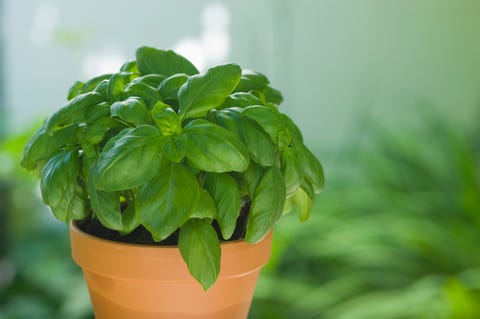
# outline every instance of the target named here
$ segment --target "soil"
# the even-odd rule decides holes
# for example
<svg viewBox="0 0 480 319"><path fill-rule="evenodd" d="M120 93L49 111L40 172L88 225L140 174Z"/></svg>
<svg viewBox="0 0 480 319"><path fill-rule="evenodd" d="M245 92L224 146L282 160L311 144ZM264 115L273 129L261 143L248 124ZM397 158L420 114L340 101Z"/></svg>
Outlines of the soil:
<svg viewBox="0 0 480 319"><path fill-rule="evenodd" d="M178 229L166 239L156 243L149 232L142 226L137 227L134 231L124 236L121 235L116 231L106 228L96 219L89 219L77 222L77 226L83 231L94 236L105 239L120 242L147 245L178 245L178 241L179 229ZM231 238L224 240L221 234L218 223L214 220L212 224L216 231L221 241L231 241L244 239L245 235L247 217L250 205L245 205L242 209L239 217L237 220L237 225Z"/></svg>

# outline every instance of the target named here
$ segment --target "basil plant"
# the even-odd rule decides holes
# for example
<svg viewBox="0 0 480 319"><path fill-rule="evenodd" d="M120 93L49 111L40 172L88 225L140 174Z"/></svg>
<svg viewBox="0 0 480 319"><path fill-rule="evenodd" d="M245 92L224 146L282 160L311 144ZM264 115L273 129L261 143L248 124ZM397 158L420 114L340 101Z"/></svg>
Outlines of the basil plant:
<svg viewBox="0 0 480 319"><path fill-rule="evenodd" d="M191 273L206 290L215 282L220 269L220 241L231 239L235 231L250 244L262 240L282 215L293 209L304 222L309 216L314 195L322 189L324 181L321 164L304 144L301 133L293 121L277 109L283 98L263 74L241 68L233 63L214 66L202 74L185 58L172 51L143 46L136 50L136 59L125 63L117 73L98 76L87 81L74 83L68 92L68 101L47 119L26 146L21 165L39 176L43 200L59 220L67 222L71 220L97 221L106 228L127 235L139 227L145 228L157 243L178 233L178 247ZM240 216L246 222L238 224Z"/></svg>

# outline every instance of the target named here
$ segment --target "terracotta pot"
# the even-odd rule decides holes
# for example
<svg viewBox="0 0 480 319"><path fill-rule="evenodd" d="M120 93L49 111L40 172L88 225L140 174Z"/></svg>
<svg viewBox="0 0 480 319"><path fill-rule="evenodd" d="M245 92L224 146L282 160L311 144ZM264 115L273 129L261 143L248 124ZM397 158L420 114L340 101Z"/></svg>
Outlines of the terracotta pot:
<svg viewBox="0 0 480 319"><path fill-rule="evenodd" d="M160 318L175 319L243 319L247 318L260 270L267 262L270 256L272 232L261 243L250 245L243 241L227 242L221 245L222 253L221 270L217 281L206 293L190 275L177 247L165 247L128 244L101 239L83 232L74 223L70 223L70 234L73 260L82 268L89 291L96 319L156 319Z"/></svg>

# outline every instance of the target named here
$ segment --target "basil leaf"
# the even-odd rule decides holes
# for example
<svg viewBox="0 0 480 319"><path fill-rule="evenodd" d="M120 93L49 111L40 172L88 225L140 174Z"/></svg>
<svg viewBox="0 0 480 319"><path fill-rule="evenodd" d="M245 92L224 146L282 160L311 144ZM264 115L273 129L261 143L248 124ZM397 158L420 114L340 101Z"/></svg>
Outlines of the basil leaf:
<svg viewBox="0 0 480 319"><path fill-rule="evenodd" d="M190 122L184 128L184 133L189 139L186 155L187 159L197 168L208 172L213 172L244 171L248 167L249 161L248 149L242 143L234 134L219 126L202 119L198 119Z"/></svg>
<svg viewBox="0 0 480 319"><path fill-rule="evenodd" d="M86 123L90 123L95 121L101 118L110 116L110 106L111 105L106 102L101 102L85 110L84 116L84 120Z"/></svg>
<svg viewBox="0 0 480 319"><path fill-rule="evenodd" d="M93 123L87 125L82 127L85 133L85 142L90 145L96 145L100 143L103 139L106 133L112 128L121 126L121 124L115 120L109 117L105 117L100 119L99 119Z"/></svg>
<svg viewBox="0 0 480 319"><path fill-rule="evenodd" d="M300 166L299 160L295 150L291 148L287 148L282 152L281 161L281 169L285 184L286 184L286 193L287 198L291 197L297 190L301 186L302 172Z"/></svg>
<svg viewBox="0 0 480 319"><path fill-rule="evenodd" d="M195 176L182 166L171 162L169 165L164 165L156 177L151 180L140 188L136 196L135 207L141 219L143 226L152 234L154 241L160 241L166 238L187 221L196 206L200 196L200 187Z"/></svg>
<svg viewBox="0 0 480 319"><path fill-rule="evenodd" d="M150 180L159 172L161 165L161 157L159 153L159 149L158 140L160 136L159 130L149 124L131 129L124 130L115 137L110 139L105 146L103 150L99 155L95 168L95 185L99 190L114 191L134 188L143 184Z"/></svg>
<svg viewBox="0 0 480 319"><path fill-rule="evenodd" d="M54 113L47 119L46 126L46 132L50 135L52 131L64 126L75 123L79 123L83 121L86 110L91 107L103 101L103 97L99 94L95 92L90 92L79 95L66 103L58 110Z"/></svg>
<svg viewBox="0 0 480 319"><path fill-rule="evenodd" d="M134 73L123 72L113 74L110 78L108 85L106 94L107 96L107 100L111 103L124 99L124 90L127 84L137 75L132 74Z"/></svg>
<svg viewBox="0 0 480 319"><path fill-rule="evenodd" d="M250 153L252 159L263 166L270 166L274 165L276 158L276 149L269 135L262 129L258 123L251 119L243 116L239 113L230 109L225 109L214 113L215 120L223 127L237 135L247 147Z"/></svg>
<svg viewBox="0 0 480 319"><path fill-rule="evenodd" d="M95 215L103 226L110 229L115 230L122 230L123 226L122 219L122 215L120 209L120 196L118 192L109 192L97 190L94 184L94 177L92 174L93 170L92 169L88 178L88 193L92 209Z"/></svg>
<svg viewBox="0 0 480 319"><path fill-rule="evenodd" d="M215 173L208 173L204 186L207 191L212 195L215 202L217 214L216 218L219 224L224 239L229 239L232 235L236 226L236 222L241 210L241 201L239 188L237 183L233 177L225 173L221 174Z"/></svg>
<svg viewBox="0 0 480 319"><path fill-rule="evenodd" d="M152 109L157 102L161 100L160 95L156 89L150 86L143 83L135 83L127 86L125 89L124 93L126 97L134 96L142 98L146 104L148 109Z"/></svg>
<svg viewBox="0 0 480 319"><path fill-rule="evenodd" d="M315 193L319 193L323 189L324 185L324 175L322 165L309 149L302 144L296 146L296 149L300 164L303 176L313 187Z"/></svg>
<svg viewBox="0 0 480 319"><path fill-rule="evenodd" d="M254 194L258 184L263 175L265 169L261 166L252 161L251 161L249 166L245 172L243 172L243 178L246 184L248 194L250 198L254 198Z"/></svg>
<svg viewBox="0 0 480 319"><path fill-rule="evenodd" d="M193 212L190 217L191 218L210 218L212 219L217 217L217 212L214 200L208 191L202 188L201 190L199 199L197 205L193 211Z"/></svg>
<svg viewBox="0 0 480 319"><path fill-rule="evenodd" d="M288 129L290 133L292 138L292 142L295 144L303 144L303 137L301 132L297 125L293 122L293 120L289 118L286 114L282 113L280 113L280 118L284 126Z"/></svg>
<svg viewBox="0 0 480 319"><path fill-rule="evenodd" d="M160 149L162 154L173 162L178 163L183 159L186 153L188 146L188 140L186 135L181 134L179 135L174 135L162 137L159 141Z"/></svg>
<svg viewBox="0 0 480 319"><path fill-rule="evenodd" d="M54 131L50 137L47 133L45 126L42 126L32 137L26 146L20 163L22 167L37 174L41 172L46 162L63 147L69 144L73 144L75 141L75 136L77 129L77 125L73 125Z"/></svg>
<svg viewBox="0 0 480 319"><path fill-rule="evenodd" d="M273 226L282 214L285 205L286 195L284 180L279 168L273 166L267 169L256 187L250 210L249 216L247 222L246 241L250 243L255 243L263 239Z"/></svg>
<svg viewBox="0 0 480 319"><path fill-rule="evenodd" d="M137 67L137 64L135 60L131 60L133 61L128 61L123 64L120 68L120 71L123 72L140 73Z"/></svg>
<svg viewBox="0 0 480 319"><path fill-rule="evenodd" d="M158 91L164 100L178 100L178 92L181 86L188 80L189 76L183 72L179 74L175 74L162 81L157 88Z"/></svg>
<svg viewBox="0 0 480 319"><path fill-rule="evenodd" d="M179 116L184 119L203 116L210 110L221 105L234 89L240 79L241 73L241 68L235 64L225 64L211 68L204 74L191 76L182 86L178 91L179 109Z"/></svg>
<svg viewBox="0 0 480 319"><path fill-rule="evenodd" d="M291 198L292 205L295 210L296 210L299 217L302 222L307 220L309 218L312 206L313 201L312 199L303 188L299 187L296 191Z"/></svg>
<svg viewBox="0 0 480 319"><path fill-rule="evenodd" d="M84 195L82 190L77 183L77 178L79 173L78 158L78 150L62 151L58 153L49 160L42 171L40 187L44 203L49 206L57 219L64 222L68 222L72 219L83 219L87 214L84 202L85 202Z"/></svg>
<svg viewBox="0 0 480 319"><path fill-rule="evenodd" d="M138 227L141 223L140 219L136 211L134 206L128 206L122 214L122 220L123 228L119 231L121 235L125 235L130 233Z"/></svg>
<svg viewBox="0 0 480 319"><path fill-rule="evenodd" d="M112 75L113 74L104 74L93 78L84 83L82 90L82 93L87 93L92 91L96 88L98 84L104 80L108 80Z"/></svg>
<svg viewBox="0 0 480 319"><path fill-rule="evenodd" d="M111 105L111 116L115 116L128 123L138 126L145 124L149 124L151 121L151 119L145 103L141 98L135 97L130 97L125 100L116 102Z"/></svg>
<svg viewBox="0 0 480 319"><path fill-rule="evenodd" d="M259 105L262 103L261 102L257 97L250 93L242 92L236 92L227 97L226 99L221 106L221 108L233 107L237 107L244 108L253 105Z"/></svg>
<svg viewBox="0 0 480 319"><path fill-rule="evenodd" d="M250 70L243 70L242 73L241 78L239 82L234 91L237 92L247 92L255 89L259 89L263 88L269 84L269 81L266 76L258 72Z"/></svg>
<svg viewBox="0 0 480 319"><path fill-rule="evenodd" d="M67 100L70 100L79 95L83 93L82 91L84 84L84 82L80 81L76 81L69 89L67 95Z"/></svg>
<svg viewBox="0 0 480 319"><path fill-rule="evenodd" d="M199 72L192 63L182 56L170 50L159 50L151 47L143 46L137 49L136 54L137 67L142 75L149 74L160 74L168 77L174 74L181 73L185 73L189 75L197 74Z"/></svg>
<svg viewBox="0 0 480 319"><path fill-rule="evenodd" d="M263 92L266 102L275 103L273 104L280 105L283 101L283 97L280 91L277 90L269 86L268 86L264 88Z"/></svg>
<svg viewBox="0 0 480 319"><path fill-rule="evenodd" d="M198 219L191 219L181 227L179 238L179 248L182 256L186 263L191 274L202 286L204 290L207 290L215 283L220 271L221 251L219 239L214 229L207 221Z"/></svg>
<svg viewBox="0 0 480 319"><path fill-rule="evenodd" d="M290 144L290 134L282 119L281 114L278 110L269 107L256 105L257 106L250 106L242 110L242 115L254 120L269 134L275 144L276 143L282 149L286 147Z"/></svg>
<svg viewBox="0 0 480 319"><path fill-rule="evenodd" d="M139 77L136 78L131 81L132 84L141 83L156 88L166 77L166 76L158 74L149 74Z"/></svg>
<svg viewBox="0 0 480 319"><path fill-rule="evenodd" d="M176 134L180 134L182 131L182 126L181 121L177 113L167 105L159 101L153 108L151 112L152 118L156 125L159 129L162 134L163 135L167 136Z"/></svg>

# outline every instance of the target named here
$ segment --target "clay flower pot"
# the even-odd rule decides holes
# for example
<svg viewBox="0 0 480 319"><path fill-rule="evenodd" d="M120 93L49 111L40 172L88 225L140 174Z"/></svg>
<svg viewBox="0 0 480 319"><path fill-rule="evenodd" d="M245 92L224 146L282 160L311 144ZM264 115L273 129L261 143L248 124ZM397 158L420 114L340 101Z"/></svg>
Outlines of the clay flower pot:
<svg viewBox="0 0 480 319"><path fill-rule="evenodd" d="M129 244L105 240L83 232L73 222L69 224L73 259L82 269L89 291L96 319L155 319L159 318L178 319L243 319L247 317L258 277L261 269L267 262L270 256L272 237L271 231L262 242L253 245L242 241L226 242L221 244L221 270L217 281L208 291L204 291L201 286L190 274L178 248L173 246L153 246Z"/></svg>

